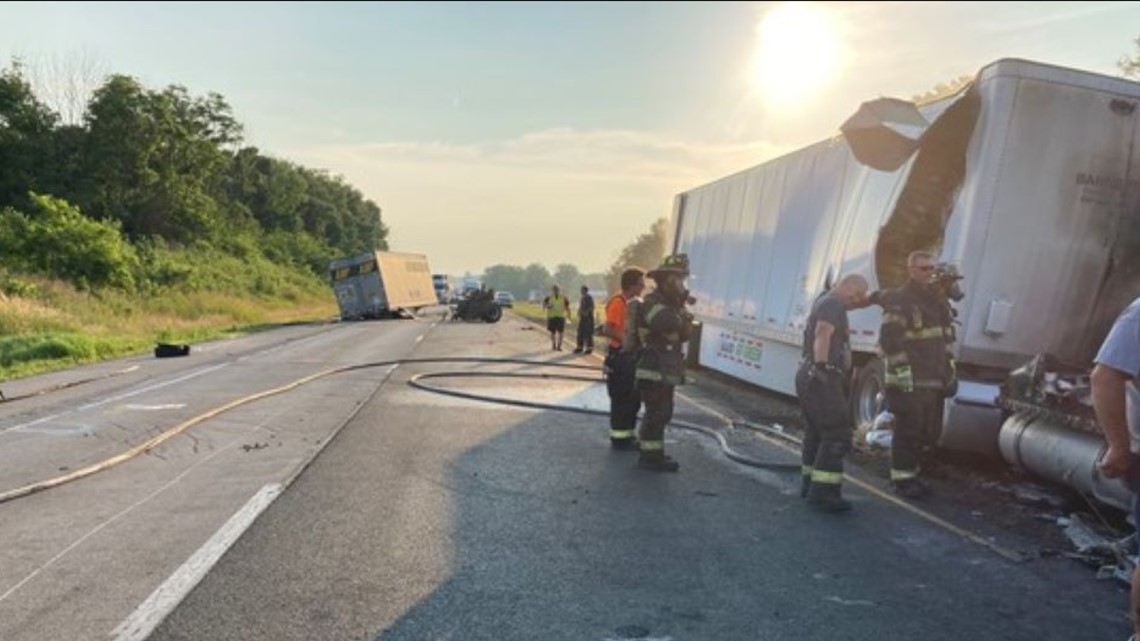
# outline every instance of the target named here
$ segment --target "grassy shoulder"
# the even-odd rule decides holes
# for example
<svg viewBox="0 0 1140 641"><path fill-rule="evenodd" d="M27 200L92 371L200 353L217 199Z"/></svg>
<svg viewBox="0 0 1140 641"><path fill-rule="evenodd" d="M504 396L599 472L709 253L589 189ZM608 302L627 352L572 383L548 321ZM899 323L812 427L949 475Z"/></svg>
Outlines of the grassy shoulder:
<svg viewBox="0 0 1140 641"><path fill-rule="evenodd" d="M274 292L249 293L173 288L157 293L143 294L114 290L84 291L62 282L39 277L4 274L0 277L0 381L63 369L80 364L151 351L157 342L192 343L251 332L286 323L331 319L336 313L336 301L330 290L315 277L289 275L292 282Z"/></svg>
<svg viewBox="0 0 1140 641"><path fill-rule="evenodd" d="M528 320L545 324L546 316L545 311L540 303L520 302L515 302L510 310L515 314Z"/></svg>
<svg viewBox="0 0 1140 641"><path fill-rule="evenodd" d="M538 322L545 325L547 319L546 312L540 303L522 302L514 302L512 310L515 314L532 321ZM567 320L567 326L572 327L577 325L577 308L573 308L571 316ZM596 310L595 317L595 327L600 326L604 321L604 315L600 311Z"/></svg>

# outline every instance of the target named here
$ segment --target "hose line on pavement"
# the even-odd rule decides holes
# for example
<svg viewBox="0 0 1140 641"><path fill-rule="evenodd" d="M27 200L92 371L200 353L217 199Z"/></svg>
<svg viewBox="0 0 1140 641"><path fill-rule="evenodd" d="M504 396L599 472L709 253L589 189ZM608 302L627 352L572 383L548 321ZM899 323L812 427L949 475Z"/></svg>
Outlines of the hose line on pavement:
<svg viewBox="0 0 1140 641"><path fill-rule="evenodd" d="M525 378L547 380L567 380L592 383L602 383L601 370L595 366L511 358L479 357L425 357L386 360L333 368L300 378L286 384L233 400L173 426L123 452L63 475L30 484L0 493L0 504L84 478L111 468L152 450L174 437L207 420L252 402L283 393L328 376L359 370L417 364L519 365L532 367L555 368L592 372L595 376L522 372L498 372L458 371L417 374L407 381L409 385L422 391L488 403L608 417L608 411L483 395L430 385L422 381L433 378L471 378L480 377ZM713 428L683 421L671 421L670 426L703 434L717 441L727 458L748 467L780 471L800 470L799 464L762 461L745 456L733 450L720 432ZM741 424L751 429L765 430L763 426ZM771 430L774 435L789 438L776 430Z"/></svg>
<svg viewBox="0 0 1140 641"><path fill-rule="evenodd" d="M485 377L490 378L523 378L553 380L585 381L595 383L601 382L598 378L555 374L541 374L510 372L435 372L415 375L409 379L408 384L419 390L460 398L488 403L581 414L595 416L609 416L609 412L604 410L570 406L485 395L430 385L423 382L428 379ZM801 467L799 463L788 463L765 461L751 458L733 450L721 432L709 427L685 421L674 420L669 423L670 426L698 433L712 438L718 442L722 451L730 460L749 467L779 471L800 471ZM561 367L583 367L583 366L543 363L544 366ZM754 429L760 426L748 426Z"/></svg>

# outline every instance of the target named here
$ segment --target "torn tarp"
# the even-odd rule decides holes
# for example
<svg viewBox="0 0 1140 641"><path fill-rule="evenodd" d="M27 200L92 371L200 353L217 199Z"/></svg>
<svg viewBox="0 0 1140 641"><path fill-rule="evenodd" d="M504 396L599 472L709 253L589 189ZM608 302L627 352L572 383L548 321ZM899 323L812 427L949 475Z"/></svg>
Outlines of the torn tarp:
<svg viewBox="0 0 1140 641"><path fill-rule="evenodd" d="M921 136L929 124L913 103L893 98L880 98L863 104L840 128L850 147L854 156L863 164L882 171L894 171L903 165L914 153L918 147ZM914 129L912 137L904 134L900 129Z"/></svg>

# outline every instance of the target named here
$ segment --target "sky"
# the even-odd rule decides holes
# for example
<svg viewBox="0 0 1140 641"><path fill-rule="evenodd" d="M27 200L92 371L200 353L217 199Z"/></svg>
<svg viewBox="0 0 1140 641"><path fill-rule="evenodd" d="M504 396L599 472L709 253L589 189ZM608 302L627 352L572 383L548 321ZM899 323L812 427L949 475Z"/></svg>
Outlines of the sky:
<svg viewBox="0 0 1140 641"><path fill-rule="evenodd" d="M6 3L0 4L0 54L19 57L34 70L61 66L132 75L153 86L180 84L195 93L218 92L227 98L246 131L246 141L265 153L342 175L382 208L392 250L426 253L434 271L459 275L495 264L572 263L587 272L606 270L622 248L660 217L670 217L675 194L832 136L861 102L881 96L911 97L1005 57L1023 58L1112 75L1140 33L1140 2L723 3L334 3Z"/></svg>

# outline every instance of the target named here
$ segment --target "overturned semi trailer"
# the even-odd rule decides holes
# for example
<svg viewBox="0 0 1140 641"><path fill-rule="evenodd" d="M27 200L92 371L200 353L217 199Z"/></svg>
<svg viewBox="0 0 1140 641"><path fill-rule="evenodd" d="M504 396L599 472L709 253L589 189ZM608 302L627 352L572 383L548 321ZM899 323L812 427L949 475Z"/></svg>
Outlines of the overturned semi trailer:
<svg viewBox="0 0 1140 641"><path fill-rule="evenodd" d="M880 100L865 104L844 126L842 135L677 195L673 212L674 249L690 254L696 315L703 324L699 363L766 388L792 395L794 371L800 359L802 331L813 299L843 274L860 273L875 287L892 287L904 282L907 253L925 249L958 266L966 296L957 304L960 389L947 403L943 447L1000 457L999 435L1010 410L1000 402L1000 388L1012 371L1043 352L1073 366L1089 365L1116 314L1140 293L1140 217L1137 198L1140 83L1021 60L1001 60L986 67L959 93L919 107L902 101ZM851 312L851 341L856 358L851 409L859 426L872 422L882 384L882 365L876 353L881 310L870 308Z"/></svg>

